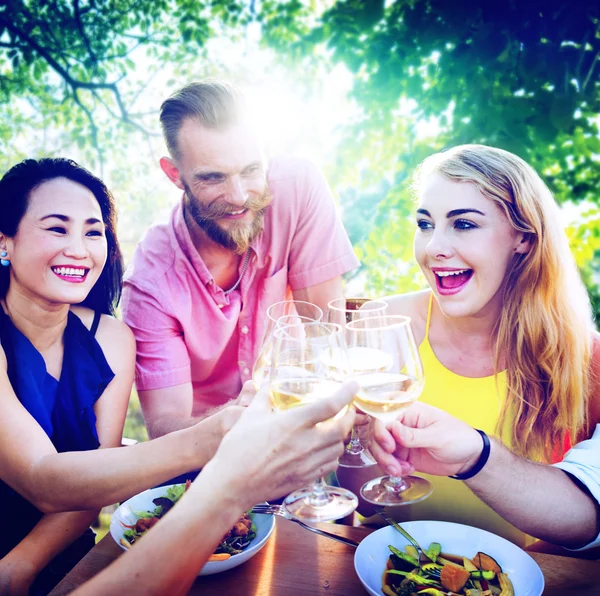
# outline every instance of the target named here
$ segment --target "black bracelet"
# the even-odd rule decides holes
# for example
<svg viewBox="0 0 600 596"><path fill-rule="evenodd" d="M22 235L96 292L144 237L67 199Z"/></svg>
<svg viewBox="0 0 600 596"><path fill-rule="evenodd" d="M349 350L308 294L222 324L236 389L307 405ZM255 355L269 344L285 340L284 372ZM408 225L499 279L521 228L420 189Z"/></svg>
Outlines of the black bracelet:
<svg viewBox="0 0 600 596"><path fill-rule="evenodd" d="M448 477L459 480L466 480L471 478L478 474L487 462L490 454L490 441L487 435L483 430L475 429L481 436L483 441L483 449L476 463L469 471L450 476Z"/></svg>

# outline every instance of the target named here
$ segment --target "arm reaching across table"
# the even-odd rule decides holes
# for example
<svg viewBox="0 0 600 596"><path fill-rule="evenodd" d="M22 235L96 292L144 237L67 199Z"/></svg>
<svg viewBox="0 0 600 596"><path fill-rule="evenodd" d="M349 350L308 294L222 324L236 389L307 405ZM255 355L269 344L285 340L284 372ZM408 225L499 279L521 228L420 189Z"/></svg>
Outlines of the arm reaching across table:
<svg viewBox="0 0 600 596"><path fill-rule="evenodd" d="M315 477L334 471L343 448L343 440L353 424L354 414L351 410L338 420L331 418L353 400L356 387L348 383L331 398L286 411L271 412L268 394L261 391L222 442L214 458L205 467L186 493L165 519L158 522L147 536L109 567L74 593L80 595L118 593L126 583L130 594L185 594L204 564L226 532L239 517L240 513L260 501L275 498L311 482Z"/></svg>
<svg viewBox="0 0 600 596"><path fill-rule="evenodd" d="M578 444L567 454L562 462L553 466L535 463L514 454L493 437L490 441L489 459L480 471L464 481L471 490L498 513L518 528L534 536L571 548L597 546L600 541L600 425L591 439ZM372 450L379 463L391 473L399 475L415 470L436 475L468 474L477 464L484 448L480 434L465 423L436 408L420 403L416 403L400 414L389 430L377 422Z"/></svg>

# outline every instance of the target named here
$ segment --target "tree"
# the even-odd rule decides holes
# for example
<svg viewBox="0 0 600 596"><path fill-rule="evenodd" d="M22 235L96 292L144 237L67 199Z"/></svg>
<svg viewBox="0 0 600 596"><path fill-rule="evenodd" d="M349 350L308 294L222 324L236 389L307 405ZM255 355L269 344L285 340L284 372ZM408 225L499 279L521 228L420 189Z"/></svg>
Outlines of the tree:
<svg viewBox="0 0 600 596"><path fill-rule="evenodd" d="M248 15L242 0L213 0L202 5L193 0L6 0L0 4L0 105L5 112L0 129L0 138L8 143L23 125L34 123L40 126L66 131L65 145L74 141L82 148L92 148L95 154L88 153L89 160L102 162L116 134L128 135L137 131L145 137L156 135L156 110L139 109L140 100L149 81L165 68L172 69L186 60L196 59L207 40L221 27L226 26L234 33ZM9 117L16 115L20 122L11 126Z"/></svg>
<svg viewBox="0 0 600 596"><path fill-rule="evenodd" d="M295 62L310 59L344 63L354 74L353 98L362 109L362 119L349 125L343 150L354 155L352 162L342 160L345 167L362 165L363 188L369 191L374 177L386 176L394 181L379 207L381 213L397 213L373 228L361 247L364 264L383 273L370 284L374 291L397 291L400 278L395 272L396 262L405 253L406 227L399 226L411 198L407 189L410 173L424 156L447 146L475 142L499 146L520 155L541 173L559 201L598 203L600 142L598 126L600 110L600 5L594 0L541 0L494 2L483 0L346 0L334 2L316 22L311 7L295 0L285 3L287 19L283 20L279 2L264 2L261 15L267 43L289 54ZM423 123L434 122L433 135L423 135ZM386 238L386 251L382 252L382 238ZM593 249L600 247L595 237ZM400 233L389 233L392 226Z"/></svg>

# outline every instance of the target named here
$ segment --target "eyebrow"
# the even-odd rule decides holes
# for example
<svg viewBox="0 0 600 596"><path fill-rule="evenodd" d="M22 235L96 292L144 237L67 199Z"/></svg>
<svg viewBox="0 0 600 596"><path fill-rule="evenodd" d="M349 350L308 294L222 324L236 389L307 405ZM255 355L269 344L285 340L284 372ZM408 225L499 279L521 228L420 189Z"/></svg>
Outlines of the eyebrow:
<svg viewBox="0 0 600 596"><path fill-rule="evenodd" d="M68 222L71 220L68 216L61 214L49 214L39 219L43 221L50 218L55 218L60 220L64 222ZM90 225L99 223L103 223L102 221L96 218L88 218L85 223Z"/></svg>
<svg viewBox="0 0 600 596"><path fill-rule="evenodd" d="M475 213L480 215L485 216L485 213L476 209L469 208L465 209L457 209L449 211L446 215L447 218L451 218L470 213ZM424 215L431 218L430 212L425 209L417 209L416 213Z"/></svg>

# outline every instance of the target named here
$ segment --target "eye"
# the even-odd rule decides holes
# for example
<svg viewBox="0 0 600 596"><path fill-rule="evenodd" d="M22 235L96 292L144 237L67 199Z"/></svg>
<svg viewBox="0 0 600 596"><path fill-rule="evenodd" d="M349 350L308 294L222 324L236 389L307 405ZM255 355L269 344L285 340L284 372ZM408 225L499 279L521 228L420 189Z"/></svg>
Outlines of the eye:
<svg viewBox="0 0 600 596"><path fill-rule="evenodd" d="M250 166L243 171L243 175L248 176L256 174L260 170L260 166L259 164L255 164Z"/></svg>
<svg viewBox="0 0 600 596"><path fill-rule="evenodd" d="M66 230L64 227L56 226L54 227L48 228L48 232L49 231L61 234L66 234Z"/></svg>
<svg viewBox="0 0 600 596"><path fill-rule="evenodd" d="M417 226L421 231L425 231L433 229L433 224L427 220L421 219L422 220L417 220Z"/></svg>
<svg viewBox="0 0 600 596"><path fill-rule="evenodd" d="M223 174L215 173L210 173L202 175L197 178L202 182L210 184L217 184L221 183L225 180L225 176Z"/></svg>
<svg viewBox="0 0 600 596"><path fill-rule="evenodd" d="M454 228L458 230L462 230L466 231L467 230L476 229L478 226L472 222L468 220L463 219L459 219L454 221Z"/></svg>
<svg viewBox="0 0 600 596"><path fill-rule="evenodd" d="M101 237L105 236L104 235L104 233L100 230L91 230L86 233L86 236Z"/></svg>

